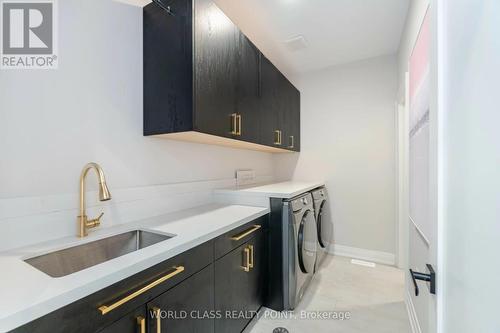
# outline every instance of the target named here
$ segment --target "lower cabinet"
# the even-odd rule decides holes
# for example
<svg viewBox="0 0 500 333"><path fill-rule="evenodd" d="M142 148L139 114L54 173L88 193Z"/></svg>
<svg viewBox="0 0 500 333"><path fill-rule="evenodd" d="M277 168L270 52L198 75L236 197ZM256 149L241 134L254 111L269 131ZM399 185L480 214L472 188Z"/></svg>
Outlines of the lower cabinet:
<svg viewBox="0 0 500 333"><path fill-rule="evenodd" d="M102 333L216 333L237 333L242 332L263 304L266 288L267 263L266 259L267 223L268 215L249 223L218 237L214 242L215 261L201 270L160 295L147 302L145 306L132 312L102 331Z"/></svg>
<svg viewBox="0 0 500 333"><path fill-rule="evenodd" d="M147 321L146 307L141 307L127 315L123 317L100 332L104 333L146 333Z"/></svg>
<svg viewBox="0 0 500 333"><path fill-rule="evenodd" d="M214 333L214 269L212 264L188 279L153 300L147 304L148 312L149 329L148 332L161 333Z"/></svg>
<svg viewBox="0 0 500 333"><path fill-rule="evenodd" d="M212 264L205 268L149 302L146 305L139 308L120 319L100 332L101 333L214 333L214 265Z"/></svg>
<svg viewBox="0 0 500 333"><path fill-rule="evenodd" d="M255 238L250 240L215 262L215 309L223 315L215 320L215 331L218 333L228 333L241 332L257 312L263 303L264 292L265 288L264 283L264 274L266 267L264 253L264 245L263 235L259 234Z"/></svg>
<svg viewBox="0 0 500 333"><path fill-rule="evenodd" d="M17 333L167 333L240 333L256 313L263 303L267 270L266 257L266 234L268 219L267 215L250 222L196 247L66 306L11 331Z"/></svg>

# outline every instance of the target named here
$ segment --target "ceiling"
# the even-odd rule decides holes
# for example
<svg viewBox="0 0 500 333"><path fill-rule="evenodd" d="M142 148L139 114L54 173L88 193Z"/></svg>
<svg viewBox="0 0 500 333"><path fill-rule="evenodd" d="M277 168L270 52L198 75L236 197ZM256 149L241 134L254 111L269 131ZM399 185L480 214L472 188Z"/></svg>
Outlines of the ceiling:
<svg viewBox="0 0 500 333"><path fill-rule="evenodd" d="M392 54L397 52L410 0L214 0L218 5L263 52L266 56L286 74L295 75L331 66L383 55ZM300 35L304 36L307 47L293 51L284 41Z"/></svg>

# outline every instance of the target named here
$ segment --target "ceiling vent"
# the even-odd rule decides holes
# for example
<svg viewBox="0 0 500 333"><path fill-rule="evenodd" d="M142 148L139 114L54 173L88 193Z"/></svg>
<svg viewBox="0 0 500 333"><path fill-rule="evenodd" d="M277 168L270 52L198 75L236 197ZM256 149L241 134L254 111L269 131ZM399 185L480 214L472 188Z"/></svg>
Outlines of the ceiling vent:
<svg viewBox="0 0 500 333"><path fill-rule="evenodd" d="M285 46L291 51L293 52L301 50L307 48L307 43L304 37L300 35L299 35L289 39L284 42Z"/></svg>

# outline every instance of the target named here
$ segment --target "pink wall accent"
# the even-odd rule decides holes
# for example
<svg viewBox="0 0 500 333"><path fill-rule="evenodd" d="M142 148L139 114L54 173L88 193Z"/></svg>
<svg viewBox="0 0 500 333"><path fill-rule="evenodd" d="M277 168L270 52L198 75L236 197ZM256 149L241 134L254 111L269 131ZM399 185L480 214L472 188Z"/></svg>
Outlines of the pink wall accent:
<svg viewBox="0 0 500 333"><path fill-rule="evenodd" d="M424 76L427 71L429 67L429 56L430 34L430 25L429 18L427 13L421 26L420 31L411 56L409 66L410 72L410 101L412 101L415 96L416 91L425 76Z"/></svg>

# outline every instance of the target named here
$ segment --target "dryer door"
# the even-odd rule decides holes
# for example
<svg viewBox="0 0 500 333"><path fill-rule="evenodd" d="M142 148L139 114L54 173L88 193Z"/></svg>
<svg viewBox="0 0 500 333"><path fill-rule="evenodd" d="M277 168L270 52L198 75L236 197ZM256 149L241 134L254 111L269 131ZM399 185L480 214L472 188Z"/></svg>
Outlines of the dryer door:
<svg viewBox="0 0 500 333"><path fill-rule="evenodd" d="M297 242L298 248L298 256L299 266L303 273L313 273L315 265L316 260L317 246L317 231L315 218L313 210L307 210L304 214L301 221L299 226Z"/></svg>
<svg viewBox="0 0 500 333"><path fill-rule="evenodd" d="M326 220L323 216L325 212L326 200L323 200L320 205L317 216L317 232L318 242L321 248L325 248L329 241L327 233L328 228L326 225Z"/></svg>

